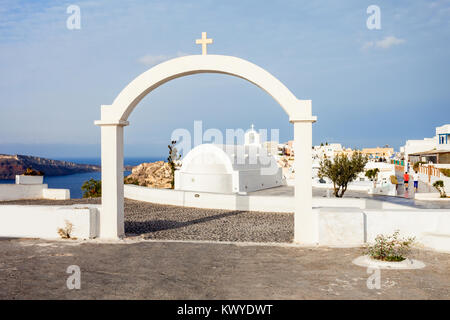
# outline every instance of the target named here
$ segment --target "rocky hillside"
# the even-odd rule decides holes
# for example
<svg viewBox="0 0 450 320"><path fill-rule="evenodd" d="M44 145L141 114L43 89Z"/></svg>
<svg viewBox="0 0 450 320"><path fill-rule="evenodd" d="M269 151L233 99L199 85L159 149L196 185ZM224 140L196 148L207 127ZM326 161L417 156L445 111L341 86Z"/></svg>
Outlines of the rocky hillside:
<svg viewBox="0 0 450 320"><path fill-rule="evenodd" d="M45 176L55 176L96 171L100 171L100 166L83 164L78 164L71 162L55 160L31 156L19 155L0 155L0 179L14 179L16 174L22 174L30 167L35 170L44 172Z"/></svg>
<svg viewBox="0 0 450 320"><path fill-rule="evenodd" d="M159 161L152 163L143 163L137 166L132 169L132 173L125 178L125 183L156 188L171 188L172 175L169 164L163 161Z"/></svg>

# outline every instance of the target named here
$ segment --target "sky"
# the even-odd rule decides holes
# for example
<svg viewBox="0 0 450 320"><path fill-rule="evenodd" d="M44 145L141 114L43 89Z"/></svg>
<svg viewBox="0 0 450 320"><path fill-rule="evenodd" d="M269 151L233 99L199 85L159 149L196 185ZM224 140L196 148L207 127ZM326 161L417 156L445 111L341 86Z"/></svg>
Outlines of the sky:
<svg viewBox="0 0 450 320"><path fill-rule="evenodd" d="M100 104L111 104L122 89L136 77L158 63L180 56L201 53L201 47L194 42L205 30L215 43L208 46L208 53L236 56L257 64L279 79L300 99L312 99L312 112L319 119L313 126L313 143L338 143L355 148L391 145L397 150L407 140L434 136L436 127L450 122L450 0L386 1L382 0L302 1L215 1L211 0L185 1L119 1L115 0L83 1L20 1L0 0L0 153L23 154L57 158L96 157L100 156L100 128L92 123L100 118ZM180 127L193 131L194 120L202 120L204 129L249 128L252 123L256 129L279 129L281 142L293 139L293 127L284 111L268 94L245 80L225 75L201 74L173 80L156 89L144 98L129 117L130 125L125 128L125 157L165 157L172 132ZM371 4L380 7L381 29L369 29L366 23L370 15L366 10ZM80 7L80 29L67 29L67 21L72 14L66 11L71 4Z"/></svg>

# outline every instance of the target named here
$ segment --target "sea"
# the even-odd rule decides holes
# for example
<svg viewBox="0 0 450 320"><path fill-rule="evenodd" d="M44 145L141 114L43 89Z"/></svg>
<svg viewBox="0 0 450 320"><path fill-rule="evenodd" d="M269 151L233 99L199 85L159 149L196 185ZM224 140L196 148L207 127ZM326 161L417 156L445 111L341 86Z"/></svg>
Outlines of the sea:
<svg viewBox="0 0 450 320"><path fill-rule="evenodd" d="M82 192L81 187L84 182L92 178L97 180L101 180L101 172L90 172L86 173L58 176L44 176L44 183L48 185L49 188L56 188L69 189L71 198L82 198ZM144 163L166 160L166 157L125 157L124 162L124 166L135 166ZM51 158L55 160L59 160L68 161L80 164L84 164L101 165L101 158ZM0 184L9 183L15 183L15 180L0 180ZM124 171L124 176L130 175L131 171Z"/></svg>

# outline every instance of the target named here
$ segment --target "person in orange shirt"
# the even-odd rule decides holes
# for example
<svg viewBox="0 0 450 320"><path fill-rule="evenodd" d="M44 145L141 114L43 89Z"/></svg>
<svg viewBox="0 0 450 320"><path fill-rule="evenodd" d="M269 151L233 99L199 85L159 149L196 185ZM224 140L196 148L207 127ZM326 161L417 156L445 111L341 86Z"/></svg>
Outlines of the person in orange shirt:
<svg viewBox="0 0 450 320"><path fill-rule="evenodd" d="M405 172L403 177L404 181L405 188L406 192L408 190L409 176L408 172Z"/></svg>

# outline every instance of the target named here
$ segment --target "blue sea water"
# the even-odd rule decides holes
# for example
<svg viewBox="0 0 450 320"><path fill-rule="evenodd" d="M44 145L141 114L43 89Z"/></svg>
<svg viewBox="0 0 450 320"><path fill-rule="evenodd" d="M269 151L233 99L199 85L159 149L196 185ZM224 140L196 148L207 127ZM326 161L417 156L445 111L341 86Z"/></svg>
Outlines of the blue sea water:
<svg viewBox="0 0 450 320"><path fill-rule="evenodd" d="M44 183L48 184L48 188L57 188L70 189L71 198L82 198L82 192L81 187L84 182L92 178L97 180L101 180L101 172L90 172L84 173L60 176L44 176ZM143 157L139 158L134 157L124 158L124 165L135 166L145 162L153 162L163 160L165 160L165 158L148 157L148 158ZM80 164L86 164L101 165L101 158L55 158L55 160L61 160L68 161ZM15 180L0 180L0 183L15 183ZM125 176L131 173L130 171L125 171L123 176Z"/></svg>

